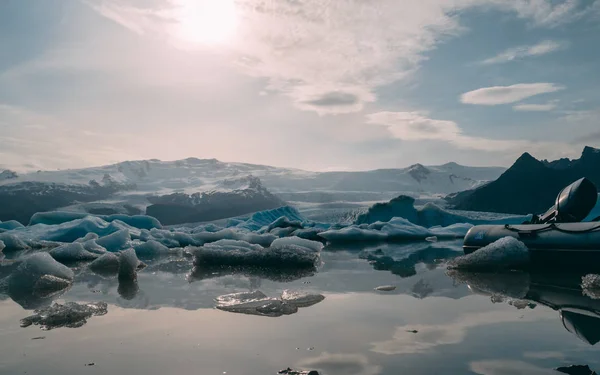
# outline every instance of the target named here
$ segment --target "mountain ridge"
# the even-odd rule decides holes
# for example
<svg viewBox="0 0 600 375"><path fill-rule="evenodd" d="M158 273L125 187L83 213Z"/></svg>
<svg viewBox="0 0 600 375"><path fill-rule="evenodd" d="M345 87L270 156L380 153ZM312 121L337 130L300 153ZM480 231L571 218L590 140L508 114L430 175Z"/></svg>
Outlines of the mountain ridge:
<svg viewBox="0 0 600 375"><path fill-rule="evenodd" d="M515 214L541 213L551 206L560 190L569 184L582 177L588 177L596 186L600 186L600 150L587 145L583 150L579 159L559 159L554 161L540 160L525 152L496 180L476 188L450 195L445 198L453 208L461 210L493 212Z"/></svg>

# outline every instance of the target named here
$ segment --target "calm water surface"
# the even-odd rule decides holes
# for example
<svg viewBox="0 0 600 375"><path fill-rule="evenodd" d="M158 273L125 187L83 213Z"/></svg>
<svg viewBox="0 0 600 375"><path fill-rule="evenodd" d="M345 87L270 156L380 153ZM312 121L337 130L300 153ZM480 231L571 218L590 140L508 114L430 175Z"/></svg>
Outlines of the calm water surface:
<svg viewBox="0 0 600 375"><path fill-rule="evenodd" d="M574 364L587 364L593 369L600 369L600 354L594 343L600 339L600 322L594 315L600 308L600 301L585 297L577 287L577 276L528 274L447 276L444 261L460 253L460 242L379 246L395 261L372 264L358 256L360 249L330 249L323 252L323 265L316 274L283 274L247 271L243 274L209 273L188 277L191 266L187 261L167 259L148 261L149 266L139 274L138 286L120 287L116 280L79 270L75 285L55 301L61 303L68 301L86 302L107 301L108 314L91 318L80 328L59 328L43 332L38 326L20 328L19 320L32 314L32 309L51 302L23 300L16 296L0 295L0 374L275 374L283 368L314 369L330 375L421 374L558 374L553 368ZM226 312L215 309L214 297L228 293L257 290L274 297L287 288L324 294L326 300L292 314L275 318ZM374 291L378 285L394 285L398 288L391 292ZM529 304L509 301L508 296L529 299Z"/></svg>

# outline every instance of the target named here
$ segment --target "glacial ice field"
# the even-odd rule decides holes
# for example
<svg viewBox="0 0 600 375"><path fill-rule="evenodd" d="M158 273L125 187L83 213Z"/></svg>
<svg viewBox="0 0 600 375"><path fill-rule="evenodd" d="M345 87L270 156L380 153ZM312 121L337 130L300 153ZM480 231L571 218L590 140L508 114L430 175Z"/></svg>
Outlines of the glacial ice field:
<svg viewBox="0 0 600 375"><path fill-rule="evenodd" d="M348 211L338 223L314 220L320 213L288 206L218 222L165 227L155 219L145 216L97 216L66 212L39 213L25 226L5 222L0 231L0 374L80 374L85 372L146 374L185 373L226 374L276 374L281 370L316 371L322 375L371 375L405 372L424 375L434 372L495 374L498 366L507 366L514 373L541 374L560 366L583 364L600 369L593 331L600 328L593 314L600 311L598 275L575 275L566 280L556 275L544 276L510 269L527 261L527 250L520 242L505 239L469 256L462 256L462 237L472 225L483 223L516 223L527 217L507 217L451 212L429 203L415 208L411 200L400 200L391 205L374 205L359 211ZM492 273L486 273L491 263L497 266ZM586 321L576 320L583 310ZM497 348L506 348L501 357Z"/></svg>

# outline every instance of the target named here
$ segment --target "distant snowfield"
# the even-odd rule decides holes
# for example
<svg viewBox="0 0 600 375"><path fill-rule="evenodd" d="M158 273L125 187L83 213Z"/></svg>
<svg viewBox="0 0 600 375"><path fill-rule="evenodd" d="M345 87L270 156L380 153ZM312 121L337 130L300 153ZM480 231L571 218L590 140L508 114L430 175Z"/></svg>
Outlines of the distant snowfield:
<svg viewBox="0 0 600 375"><path fill-rule="evenodd" d="M157 160L129 161L111 165L81 169L29 172L14 178L0 180L0 186L22 182L37 182L76 185L88 185L92 179L100 183L108 179L120 184L135 184L137 189L121 193L101 203L106 204L121 204L125 201L138 207L148 205L145 196L178 193L188 194L218 191L227 192L248 189L248 176L258 177L267 189L287 201L323 203L344 201L349 202L366 202L384 201L401 194L428 198L471 189L499 177L506 169L499 167L467 167L452 163L436 166L424 166L417 164L407 168L352 172L315 172L241 163L227 163L212 159L190 158L176 161L161 161Z"/></svg>

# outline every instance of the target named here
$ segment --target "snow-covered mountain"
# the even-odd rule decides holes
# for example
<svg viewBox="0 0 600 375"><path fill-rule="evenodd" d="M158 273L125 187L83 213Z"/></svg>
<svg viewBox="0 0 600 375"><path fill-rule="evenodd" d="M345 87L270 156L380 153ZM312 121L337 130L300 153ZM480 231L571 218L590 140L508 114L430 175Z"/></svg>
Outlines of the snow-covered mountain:
<svg viewBox="0 0 600 375"><path fill-rule="evenodd" d="M414 196L440 196L477 187L500 176L506 169L497 167L467 167L452 163L436 166L413 165L408 168L350 172L314 172L261 165L222 162L215 159L188 158L183 160L171 161L150 160L130 161L105 166L69 170L41 171L21 174L5 173L8 178L0 179L0 204L13 199L18 192L21 207L28 204L28 196L35 195L37 210L62 209L102 214L117 213L144 213L149 205L165 204L165 200L176 199L179 206L195 207L235 196L259 202L260 209L266 209L281 201L318 202L357 201L374 201L387 200L401 193ZM0 208L0 220L12 219L10 210ZM247 204L249 210L255 204Z"/></svg>

